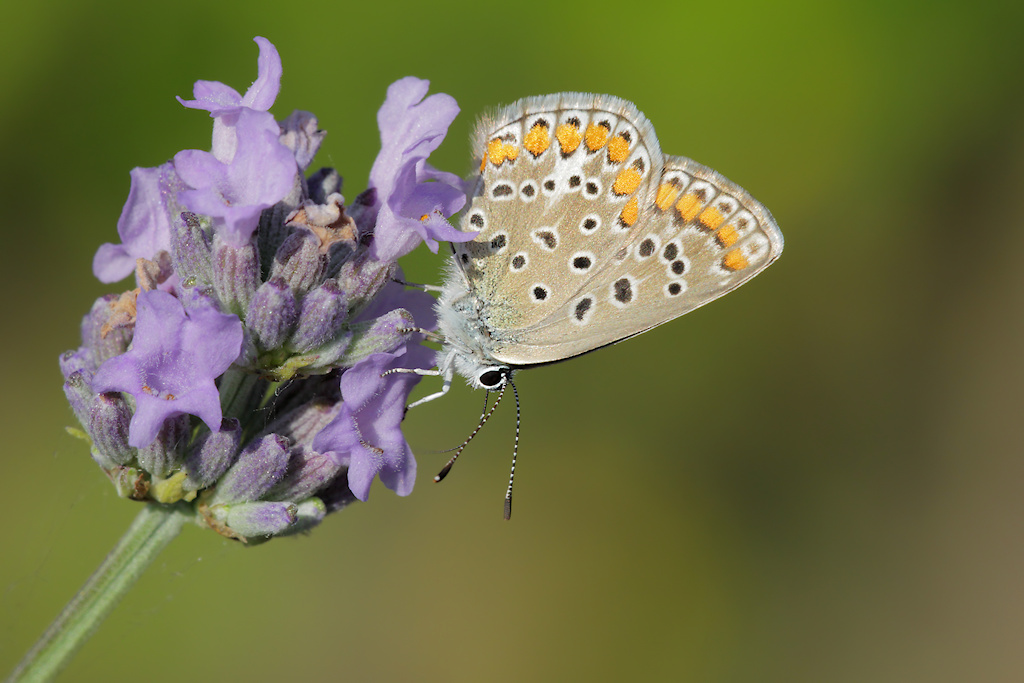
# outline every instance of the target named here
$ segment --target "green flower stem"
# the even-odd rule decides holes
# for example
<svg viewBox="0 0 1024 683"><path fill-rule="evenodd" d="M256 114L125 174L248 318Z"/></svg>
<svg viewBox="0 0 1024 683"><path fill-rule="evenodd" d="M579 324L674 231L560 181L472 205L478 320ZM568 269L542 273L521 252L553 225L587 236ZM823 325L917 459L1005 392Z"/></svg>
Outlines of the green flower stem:
<svg viewBox="0 0 1024 683"><path fill-rule="evenodd" d="M67 665L75 654L159 554L180 532L184 523L191 518L191 508L183 505L171 506L147 503L117 545L20 663L7 681L50 681Z"/></svg>

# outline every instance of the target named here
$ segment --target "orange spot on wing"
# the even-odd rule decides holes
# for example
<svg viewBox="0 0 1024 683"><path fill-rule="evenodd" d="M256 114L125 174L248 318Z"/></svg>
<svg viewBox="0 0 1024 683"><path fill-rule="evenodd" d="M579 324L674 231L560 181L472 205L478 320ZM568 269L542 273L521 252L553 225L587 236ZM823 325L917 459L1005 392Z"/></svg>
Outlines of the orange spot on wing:
<svg viewBox="0 0 1024 683"><path fill-rule="evenodd" d="M716 239L722 247L730 247L736 243L739 239L737 231L730 224L721 228L716 235Z"/></svg>
<svg viewBox="0 0 1024 683"><path fill-rule="evenodd" d="M499 166L506 160L514 161L517 157L519 152L518 148L513 144L505 142L499 138L494 138L488 144L484 161L481 167L482 171L488 159L494 165Z"/></svg>
<svg viewBox="0 0 1024 683"><path fill-rule="evenodd" d="M724 256L722 261L722 265L729 270L736 271L746 268L749 264L749 262L739 249L733 249Z"/></svg>
<svg viewBox="0 0 1024 683"><path fill-rule="evenodd" d="M492 164L499 165L504 161L504 144L500 138L494 138L488 143L486 156Z"/></svg>
<svg viewBox="0 0 1024 683"><path fill-rule="evenodd" d="M534 157L538 156L546 150L550 144L550 135L547 127L539 123L534 125L524 137L524 146Z"/></svg>
<svg viewBox="0 0 1024 683"><path fill-rule="evenodd" d="M629 154L629 144L622 135L617 135L608 142L608 159L613 163L619 163L625 160Z"/></svg>
<svg viewBox="0 0 1024 683"><path fill-rule="evenodd" d="M697 195L691 192L684 195L682 197L676 205L676 209L684 220L688 222L694 219L701 209L701 202Z"/></svg>
<svg viewBox="0 0 1024 683"><path fill-rule="evenodd" d="M626 168L619 173L613 184L612 190L617 195L621 195L630 194L636 191L642 180L642 174L634 168Z"/></svg>
<svg viewBox="0 0 1024 683"><path fill-rule="evenodd" d="M559 143L563 154L570 154L577 149L583 138L577 126L569 124L562 124L556 128L555 136Z"/></svg>
<svg viewBox="0 0 1024 683"><path fill-rule="evenodd" d="M638 218L638 201L636 196L633 196L623 208L620 214L620 221L627 226L631 226L635 224Z"/></svg>
<svg viewBox="0 0 1024 683"><path fill-rule="evenodd" d="M711 230L715 230L723 223L725 219L721 212L716 207L709 207L701 213L699 219L702 224Z"/></svg>
<svg viewBox="0 0 1024 683"><path fill-rule="evenodd" d="M592 151L596 151L606 144L610 131L607 127L597 124L591 124L586 128L585 139L588 148Z"/></svg>
<svg viewBox="0 0 1024 683"><path fill-rule="evenodd" d="M663 211L668 209L676 200L680 193L680 189L676 183L662 183L658 189L655 203L658 208Z"/></svg>

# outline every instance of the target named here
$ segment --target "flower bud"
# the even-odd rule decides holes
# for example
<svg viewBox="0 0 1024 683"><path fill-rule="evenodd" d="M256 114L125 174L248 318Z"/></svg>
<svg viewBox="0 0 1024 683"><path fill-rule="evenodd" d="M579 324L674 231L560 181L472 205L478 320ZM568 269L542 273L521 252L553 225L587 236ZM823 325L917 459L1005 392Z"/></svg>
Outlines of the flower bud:
<svg viewBox="0 0 1024 683"><path fill-rule="evenodd" d="M319 524L327 514L327 508L323 501L316 497L312 497L305 500L297 505L296 521L288 528L277 535L290 535L305 532Z"/></svg>
<svg viewBox="0 0 1024 683"><path fill-rule="evenodd" d="M93 356L91 351L83 346L78 349L66 351L59 358L59 364L62 374L66 381L73 374L79 371L84 371L87 378L92 376L96 366L93 360Z"/></svg>
<svg viewBox="0 0 1024 683"><path fill-rule="evenodd" d="M283 121L279 122L282 132L280 138L281 143L292 150L300 170L305 170L310 165L326 135L326 131L320 130L316 116L310 112L295 110Z"/></svg>
<svg viewBox="0 0 1024 683"><path fill-rule="evenodd" d="M267 493L266 497L274 500L299 501L308 497L331 482L341 469L342 465L339 456L333 453L321 454L306 445L292 448L288 469L284 477Z"/></svg>
<svg viewBox="0 0 1024 683"><path fill-rule="evenodd" d="M84 426L88 425L90 421L90 411L95 394L92 389L91 382L92 373L85 370L76 370L69 375L64 385L64 392L68 401L80 424Z"/></svg>
<svg viewBox="0 0 1024 683"><path fill-rule="evenodd" d="M185 414L170 418L165 420L159 430L155 439L146 447L137 450L137 459L140 467L155 477L165 478L175 470L183 461L191 430L189 415Z"/></svg>
<svg viewBox="0 0 1024 683"><path fill-rule="evenodd" d="M298 507L295 503L258 501L238 504L226 505L226 515L215 507L211 509L217 519L223 515L224 521L232 531L243 537L265 537L275 535L287 529L297 521Z"/></svg>
<svg viewBox="0 0 1024 683"><path fill-rule="evenodd" d="M126 465L136 457L136 449L128 445L128 431L132 412L120 391L97 394L92 403L89 419L87 429L92 439L95 459L111 463L110 470L113 465Z"/></svg>
<svg viewBox="0 0 1024 683"><path fill-rule="evenodd" d="M352 326L353 336L352 342L341 356L332 362L335 366L346 368L351 367L361 360L375 353L391 353L408 339L415 327L414 319L409 312L403 309L395 309L373 320Z"/></svg>
<svg viewBox="0 0 1024 683"><path fill-rule="evenodd" d="M282 347L295 325L298 316L296 298L283 279L274 278L259 287L252 298L246 317L246 325L251 332L256 343L261 349L270 350Z"/></svg>
<svg viewBox="0 0 1024 683"><path fill-rule="evenodd" d="M311 444L315 435L334 419L341 407L340 396L333 400L323 397L318 397L284 414L269 424L265 429L265 433L274 433L289 439L292 444L298 446L307 446Z"/></svg>
<svg viewBox="0 0 1024 683"><path fill-rule="evenodd" d="M212 279L222 310L239 315L244 314L260 282L261 277L258 252L252 241L241 247L235 247L225 241L218 232L213 239L213 260Z"/></svg>
<svg viewBox="0 0 1024 683"><path fill-rule="evenodd" d="M211 241L203 227L199 216L187 211L171 221L172 253L174 268L183 283L193 278L197 284L209 284L213 283Z"/></svg>
<svg viewBox="0 0 1024 683"><path fill-rule="evenodd" d="M109 294L96 300L90 311L82 320L82 332L83 346L92 352L92 359L95 364L93 370L111 357L123 354L127 349L131 341L133 333L131 327L115 327L107 330L104 336L104 329L114 312L113 305L119 301L119 295Z"/></svg>
<svg viewBox="0 0 1024 683"><path fill-rule="evenodd" d="M309 229L299 228L290 234L278 249L271 266L270 279L282 278L292 290L301 296L322 282L327 265L327 256L320 251L321 242Z"/></svg>
<svg viewBox="0 0 1024 683"><path fill-rule="evenodd" d="M283 477L287 469L290 453L288 439L272 434L252 443L242 451L237 460L221 479L210 502L211 505L251 501L258 499Z"/></svg>
<svg viewBox="0 0 1024 683"><path fill-rule="evenodd" d="M397 267L394 263L381 261L371 258L367 250L361 249L342 265L337 277L339 288L347 294L349 309L349 315L353 317L366 306L375 295L392 279Z"/></svg>
<svg viewBox="0 0 1024 683"><path fill-rule="evenodd" d="M347 300L334 280L328 280L311 292L303 299L297 326L289 343L289 347L301 353L310 351L324 345L337 335L347 316Z"/></svg>
<svg viewBox="0 0 1024 683"><path fill-rule="evenodd" d="M226 418L222 421L219 433L207 432L199 437L186 458L183 469L187 476L183 482L183 489L191 491L196 491L210 486L216 482L232 463L237 453L241 440L241 426L239 420L232 418Z"/></svg>
<svg viewBox="0 0 1024 683"><path fill-rule="evenodd" d="M375 223L379 207L378 200L378 193L376 187L369 187L358 195L350 206L348 211L350 216L354 219L359 229L361 234L372 232L375 227Z"/></svg>

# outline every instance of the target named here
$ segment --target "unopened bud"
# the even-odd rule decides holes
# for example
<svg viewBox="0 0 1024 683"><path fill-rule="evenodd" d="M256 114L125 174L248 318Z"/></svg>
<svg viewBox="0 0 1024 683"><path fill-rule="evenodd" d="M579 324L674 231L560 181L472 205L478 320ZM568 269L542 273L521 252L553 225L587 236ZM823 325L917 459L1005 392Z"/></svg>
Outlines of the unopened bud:
<svg viewBox="0 0 1024 683"><path fill-rule="evenodd" d="M288 439L272 434L262 438L246 447L221 479L211 500L211 505L252 501L259 499L285 475L290 455Z"/></svg>
<svg viewBox="0 0 1024 683"><path fill-rule="evenodd" d="M238 451L241 439L241 427L239 421L233 418L224 418L218 433L208 432L198 438L186 459L183 468L187 476L182 484L185 490L195 491L209 487L219 479L232 463Z"/></svg>
<svg viewBox="0 0 1024 683"><path fill-rule="evenodd" d="M255 245L251 242L241 247L236 247L224 241L218 233L213 239L213 283L223 309L228 312L240 315L244 314L260 282L260 268L258 252Z"/></svg>
<svg viewBox="0 0 1024 683"><path fill-rule="evenodd" d="M190 423L190 416L186 414L165 420L153 442L137 451L137 460L142 469L156 477L165 478L175 470L183 461L191 430Z"/></svg>
<svg viewBox="0 0 1024 683"><path fill-rule="evenodd" d="M128 445L128 432L132 411L119 391L97 394L92 403L87 429L92 440L94 450L98 452L97 460L102 459L115 465L126 465L136 457L136 449Z"/></svg>
<svg viewBox="0 0 1024 683"><path fill-rule="evenodd" d="M322 285L306 295L302 303L297 326L289 343L289 347L301 353L311 351L324 345L338 334L347 317L347 300L334 280L327 280Z"/></svg>
<svg viewBox="0 0 1024 683"><path fill-rule="evenodd" d="M291 334L298 316L295 296L282 278L274 278L259 287L252 298L246 317L246 324L253 336L254 341L260 349L271 350L280 348Z"/></svg>
<svg viewBox="0 0 1024 683"><path fill-rule="evenodd" d="M267 493L267 497L274 500L299 501L308 497L331 482L343 466L339 458L335 453L321 454L306 446L300 446L292 449L287 474Z"/></svg>
<svg viewBox="0 0 1024 683"><path fill-rule="evenodd" d="M226 506L225 522L232 531L244 537L266 537L276 535L287 529L297 521L298 507L295 503L257 501Z"/></svg>

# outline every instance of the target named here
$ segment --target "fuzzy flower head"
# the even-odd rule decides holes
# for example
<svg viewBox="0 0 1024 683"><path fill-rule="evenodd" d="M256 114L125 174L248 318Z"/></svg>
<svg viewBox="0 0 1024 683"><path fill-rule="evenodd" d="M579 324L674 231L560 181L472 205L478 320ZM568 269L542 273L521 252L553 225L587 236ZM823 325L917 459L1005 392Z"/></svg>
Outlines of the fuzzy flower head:
<svg viewBox="0 0 1024 683"><path fill-rule="evenodd" d="M421 345L420 330L435 327L432 296L397 285L402 274L395 260L423 242L436 251L438 240L465 240L474 236L457 231L446 220L466 203L459 178L432 168L427 160L443 139L459 108L448 95L427 95L428 82L406 77L391 86L378 116L382 146L367 188L349 215L338 174L330 167L305 174L325 135L312 113L295 112L279 122L269 111L280 89L282 66L276 48L260 37L257 79L244 94L220 82L198 81L184 107L208 112L214 123L210 150L183 150L160 167L133 169L129 196L117 228L122 243L102 245L94 259L94 273L106 283L135 274L137 289L99 299L82 321L82 346L61 356L65 392L91 446L91 454L123 497L193 506L197 523L244 542L303 531L356 500L366 501L375 478L401 496L412 492L417 464L401 429L407 399L419 375L392 371L431 368L435 353Z"/></svg>

